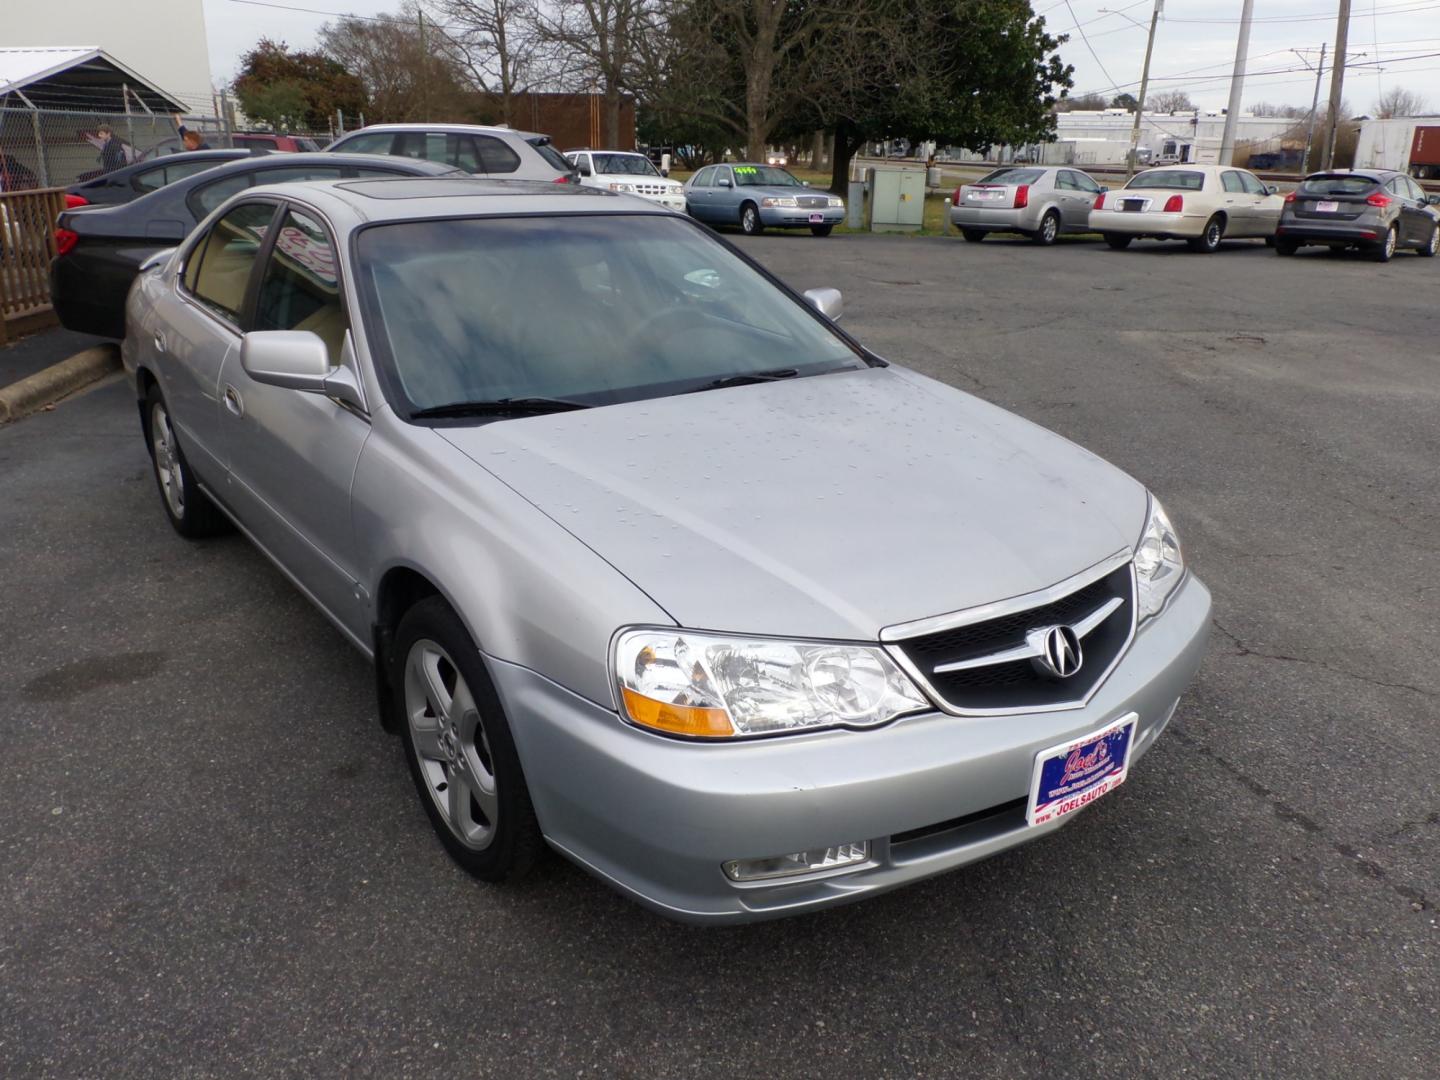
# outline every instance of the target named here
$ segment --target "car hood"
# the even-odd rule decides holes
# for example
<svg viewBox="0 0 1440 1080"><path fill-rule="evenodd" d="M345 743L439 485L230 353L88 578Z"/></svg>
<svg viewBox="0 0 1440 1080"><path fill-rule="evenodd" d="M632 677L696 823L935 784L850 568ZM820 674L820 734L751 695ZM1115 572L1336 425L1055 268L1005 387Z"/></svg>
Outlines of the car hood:
<svg viewBox="0 0 1440 1080"><path fill-rule="evenodd" d="M828 199L829 192L808 187L747 185L736 189L742 194L750 194L765 197L792 197L817 196Z"/></svg>
<svg viewBox="0 0 1440 1080"><path fill-rule="evenodd" d="M871 640L887 625L974 606L1046 587L1133 545L1143 527L1148 495L1138 483L1092 454L1012 414L906 369L891 367L824 375L467 427L439 428L436 432L550 516L646 592L681 625L735 632Z"/></svg>
<svg viewBox="0 0 1440 1080"><path fill-rule="evenodd" d="M592 178L607 183L613 182L658 185L671 189L679 190L684 188L684 183L664 177L632 174L613 174L595 173Z"/></svg>

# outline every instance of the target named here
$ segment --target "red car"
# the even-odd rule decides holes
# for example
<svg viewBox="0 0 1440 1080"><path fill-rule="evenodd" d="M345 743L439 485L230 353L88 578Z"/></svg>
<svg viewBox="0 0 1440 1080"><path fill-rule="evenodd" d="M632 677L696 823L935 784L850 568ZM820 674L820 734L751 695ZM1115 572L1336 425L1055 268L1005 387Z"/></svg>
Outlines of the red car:
<svg viewBox="0 0 1440 1080"><path fill-rule="evenodd" d="M234 147L238 149L260 148L280 152L313 152L323 148L310 137L265 132L235 133L232 138Z"/></svg>

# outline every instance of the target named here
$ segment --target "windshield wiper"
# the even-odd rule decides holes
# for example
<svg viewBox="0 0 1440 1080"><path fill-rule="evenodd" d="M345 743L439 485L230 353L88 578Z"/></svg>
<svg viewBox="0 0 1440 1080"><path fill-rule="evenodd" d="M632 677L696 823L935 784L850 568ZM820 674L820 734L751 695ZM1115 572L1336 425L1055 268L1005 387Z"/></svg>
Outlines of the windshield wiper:
<svg viewBox="0 0 1440 1080"><path fill-rule="evenodd" d="M412 419L459 417L474 417L504 415L535 415L577 410L592 407L583 403L565 399L544 397L514 397L491 400L457 401L416 410L410 414Z"/></svg>
<svg viewBox="0 0 1440 1080"><path fill-rule="evenodd" d="M798 376L799 372L797 368L783 368L765 371L746 373L721 377L695 388L695 392L788 379Z"/></svg>

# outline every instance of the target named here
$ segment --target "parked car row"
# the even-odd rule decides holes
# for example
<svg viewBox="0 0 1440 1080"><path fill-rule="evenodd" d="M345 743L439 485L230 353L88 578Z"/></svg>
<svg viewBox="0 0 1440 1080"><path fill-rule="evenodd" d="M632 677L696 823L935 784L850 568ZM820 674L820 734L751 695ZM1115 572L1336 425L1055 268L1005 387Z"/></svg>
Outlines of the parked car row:
<svg viewBox="0 0 1440 1080"><path fill-rule="evenodd" d="M1053 244L1062 233L1098 233L1112 249L1122 250L1138 239L1184 240L1194 252L1215 252L1226 239L1263 239L1282 255L1292 255L1304 244L1324 245L1336 250L1360 248L1379 261L1388 261L1401 247L1432 257L1440 246L1440 195L1428 195L1405 173L1380 170L1334 170L1313 174L1285 197L1247 170L1228 166L1186 164L1145 169L1113 193L1081 170L1070 167L1005 167L955 190L949 219L968 241L979 242L992 232L1019 233L1042 245Z"/></svg>

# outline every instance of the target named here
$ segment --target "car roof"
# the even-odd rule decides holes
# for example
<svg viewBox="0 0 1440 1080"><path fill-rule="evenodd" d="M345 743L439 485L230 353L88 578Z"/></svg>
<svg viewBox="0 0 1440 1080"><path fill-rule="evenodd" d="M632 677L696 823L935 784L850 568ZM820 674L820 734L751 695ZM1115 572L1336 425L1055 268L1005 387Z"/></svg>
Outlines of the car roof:
<svg viewBox="0 0 1440 1080"><path fill-rule="evenodd" d="M1349 169L1336 168L1319 170L1306 175L1305 180L1317 176L1342 175L1351 176L1351 175L1373 180L1388 179L1398 175L1405 175L1397 170L1375 169Z"/></svg>
<svg viewBox="0 0 1440 1080"><path fill-rule="evenodd" d="M534 138L549 139L549 136L539 133L523 131L502 125L483 125L456 123L390 123L370 125L336 136L336 142L364 132L424 132L428 131L447 132L501 134L509 134L528 140Z"/></svg>
<svg viewBox="0 0 1440 1080"><path fill-rule="evenodd" d="M392 155L322 151L307 151L294 153L247 155L243 158L196 175L212 179L241 172L251 167L258 169L303 166L315 166L381 168L393 168L396 162L402 163L402 168L413 168L419 174L429 173L437 176L460 172L456 167L423 159Z"/></svg>
<svg viewBox="0 0 1440 1080"><path fill-rule="evenodd" d="M571 213L671 213L649 201L596 188L543 181L497 180L471 176L359 178L263 185L248 189L245 196L270 195L294 198L310 202L336 219L347 218L355 225L366 222L481 216Z"/></svg>

